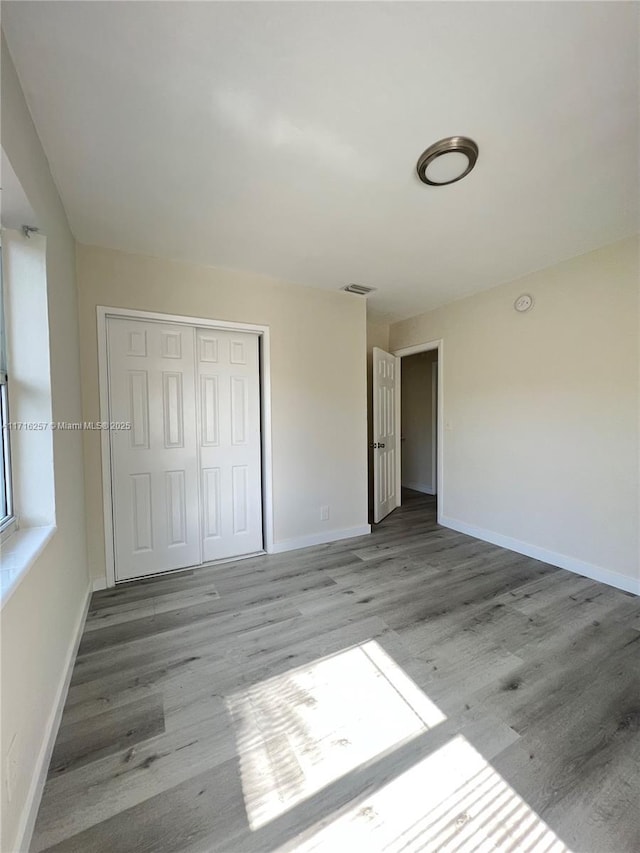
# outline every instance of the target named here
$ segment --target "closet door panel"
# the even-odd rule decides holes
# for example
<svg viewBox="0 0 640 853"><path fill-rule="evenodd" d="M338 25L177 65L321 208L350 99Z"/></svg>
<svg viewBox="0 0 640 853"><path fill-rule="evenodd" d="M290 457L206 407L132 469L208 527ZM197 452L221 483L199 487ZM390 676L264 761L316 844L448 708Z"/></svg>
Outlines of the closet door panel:
<svg viewBox="0 0 640 853"><path fill-rule="evenodd" d="M127 580L200 564L201 558L198 441L196 410L195 330L191 327L110 317L108 324L110 422L129 423L131 429L110 429L116 580Z"/></svg>
<svg viewBox="0 0 640 853"><path fill-rule="evenodd" d="M263 547L262 512L259 355L257 335L199 328L196 333L196 349L199 397L199 434L201 475L203 547L203 561L208 562L260 551Z"/></svg>

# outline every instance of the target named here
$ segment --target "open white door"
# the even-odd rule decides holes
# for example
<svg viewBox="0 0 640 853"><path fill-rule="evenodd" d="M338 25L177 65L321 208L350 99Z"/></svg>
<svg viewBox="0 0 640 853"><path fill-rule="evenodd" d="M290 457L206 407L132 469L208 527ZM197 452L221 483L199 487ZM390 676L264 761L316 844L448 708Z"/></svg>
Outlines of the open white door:
<svg viewBox="0 0 640 853"><path fill-rule="evenodd" d="M374 346L373 353L373 458L374 483L373 519L376 524L398 506L397 495L396 443L399 425L397 421L396 401L399 377L399 359Z"/></svg>

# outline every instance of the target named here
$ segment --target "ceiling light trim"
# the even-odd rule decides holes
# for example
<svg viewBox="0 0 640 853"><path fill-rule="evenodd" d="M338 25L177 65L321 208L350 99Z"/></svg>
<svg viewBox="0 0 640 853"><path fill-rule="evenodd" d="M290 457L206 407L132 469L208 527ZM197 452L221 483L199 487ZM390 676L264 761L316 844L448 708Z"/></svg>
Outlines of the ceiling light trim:
<svg viewBox="0 0 640 853"><path fill-rule="evenodd" d="M419 158L416 168L418 176L423 183L432 186L445 186L456 182L467 176L475 166L478 157L479 149L477 143L468 137L462 136L451 136L440 140L428 147ZM428 167L438 158L449 153L460 153L467 157L468 163L467 168L459 175L449 180L443 181L435 181L429 178L427 174Z"/></svg>

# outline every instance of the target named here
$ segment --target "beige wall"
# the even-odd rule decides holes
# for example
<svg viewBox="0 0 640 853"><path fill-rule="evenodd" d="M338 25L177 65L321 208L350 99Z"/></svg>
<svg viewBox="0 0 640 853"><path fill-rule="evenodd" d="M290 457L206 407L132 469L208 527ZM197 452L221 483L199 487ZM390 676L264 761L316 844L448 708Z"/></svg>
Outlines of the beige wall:
<svg viewBox="0 0 640 853"><path fill-rule="evenodd" d="M392 326L389 343L393 349L443 338L444 449L444 485L440 500L445 523L461 523L489 534L548 551L551 563L560 556L566 566L640 591L638 584L638 383L639 377L638 322L638 240L627 240ZM534 295L535 307L522 315L513 310L513 300L524 291Z"/></svg>
<svg viewBox="0 0 640 853"><path fill-rule="evenodd" d="M433 383L433 367L437 359L437 349L401 358L401 482L402 486L430 494L436 494L436 473L433 455L436 432L433 421L434 411L433 392L437 383Z"/></svg>
<svg viewBox="0 0 640 853"><path fill-rule="evenodd" d="M389 324L367 318L367 351L371 359L373 347L377 347L386 351L388 350L389 342Z"/></svg>
<svg viewBox="0 0 640 853"><path fill-rule="evenodd" d="M89 589L86 561L82 467L82 439L77 432L57 432L53 436L55 490L56 532L2 611L1 628L2 650L2 678L1 763L3 778L6 768L6 751L15 735L16 780L12 800L8 802L6 785L2 783L2 851L15 851L17 835L29 811L31 786L37 775L52 718ZM4 40L2 44L2 146L47 237L47 268L52 410L53 421L80 421L81 411L74 243L41 146L33 126Z"/></svg>
<svg viewBox="0 0 640 853"><path fill-rule="evenodd" d="M96 306L103 305L270 326L271 358L274 543L360 527L367 524L366 485L366 304L360 297L293 285L250 274L186 264L85 246L77 246L77 272L79 289L84 420L99 420L96 323ZM89 557L93 579L104 580L105 570L100 445L98 433L85 433L85 479ZM330 505L330 520L320 521L320 506Z"/></svg>

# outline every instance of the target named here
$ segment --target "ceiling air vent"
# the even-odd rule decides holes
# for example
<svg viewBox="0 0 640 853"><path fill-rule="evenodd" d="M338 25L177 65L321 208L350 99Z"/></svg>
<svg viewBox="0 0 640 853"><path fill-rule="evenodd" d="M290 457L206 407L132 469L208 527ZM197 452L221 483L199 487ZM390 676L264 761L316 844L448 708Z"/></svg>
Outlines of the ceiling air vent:
<svg viewBox="0 0 640 853"><path fill-rule="evenodd" d="M376 288L366 286L354 283L351 283L341 289L347 292L365 296L376 290Z"/></svg>

